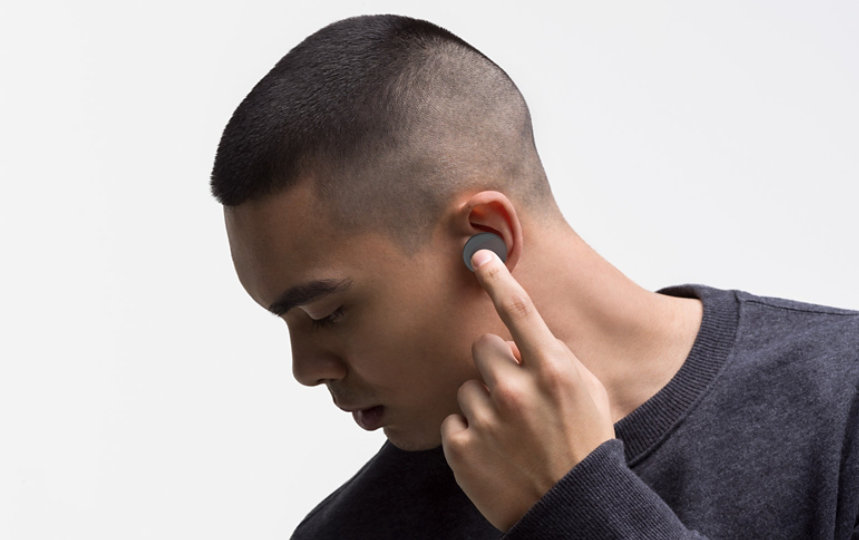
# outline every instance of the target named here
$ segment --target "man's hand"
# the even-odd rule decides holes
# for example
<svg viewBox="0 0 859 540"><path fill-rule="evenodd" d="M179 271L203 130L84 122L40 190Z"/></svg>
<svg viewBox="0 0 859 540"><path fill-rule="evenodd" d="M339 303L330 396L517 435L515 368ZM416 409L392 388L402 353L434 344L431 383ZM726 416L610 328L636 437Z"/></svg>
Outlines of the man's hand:
<svg viewBox="0 0 859 540"><path fill-rule="evenodd" d="M472 258L477 278L492 300L498 313L514 339L512 343L490 333L481 337L472 345L473 360L483 379L466 381L459 389L458 401L462 414L449 415L440 426L444 453L460 487L492 525L506 532L556 483L600 444L614 437L607 394L599 380L581 363L564 343L554 337L524 290L497 256L482 249ZM481 258L489 255L489 260L481 263Z"/></svg>

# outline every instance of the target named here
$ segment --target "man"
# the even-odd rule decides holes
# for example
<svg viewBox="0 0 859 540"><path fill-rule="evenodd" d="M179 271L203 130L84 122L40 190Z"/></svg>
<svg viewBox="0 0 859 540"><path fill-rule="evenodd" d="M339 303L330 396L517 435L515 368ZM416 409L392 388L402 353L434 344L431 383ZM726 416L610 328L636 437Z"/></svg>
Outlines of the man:
<svg viewBox="0 0 859 540"><path fill-rule="evenodd" d="M288 323L295 377L301 384L326 386L338 407L351 412L363 429L383 429L389 441L361 471L317 507L296 530L294 538L560 538L850 538L859 533L859 313L699 286L679 286L652 293L637 286L593 251L564 220L553 199L534 144L527 105L502 69L465 42L428 22L393 16L349 18L322 29L291 50L251 91L226 126L215 161L211 188L224 207L231 252L240 281L252 298ZM481 231L497 234L508 249L506 263L485 249L473 255L474 274L462 262L463 245Z"/></svg>

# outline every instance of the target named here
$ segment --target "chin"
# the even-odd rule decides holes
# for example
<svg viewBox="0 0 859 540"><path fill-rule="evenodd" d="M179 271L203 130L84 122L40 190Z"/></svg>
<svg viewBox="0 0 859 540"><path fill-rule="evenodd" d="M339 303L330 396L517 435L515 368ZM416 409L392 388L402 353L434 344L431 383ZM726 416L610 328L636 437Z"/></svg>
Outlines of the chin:
<svg viewBox="0 0 859 540"><path fill-rule="evenodd" d="M407 432L391 427L385 426L383 430L389 442L397 448L404 451L420 451L432 449L441 445L441 439L440 432L431 434L427 433L424 434L412 432Z"/></svg>

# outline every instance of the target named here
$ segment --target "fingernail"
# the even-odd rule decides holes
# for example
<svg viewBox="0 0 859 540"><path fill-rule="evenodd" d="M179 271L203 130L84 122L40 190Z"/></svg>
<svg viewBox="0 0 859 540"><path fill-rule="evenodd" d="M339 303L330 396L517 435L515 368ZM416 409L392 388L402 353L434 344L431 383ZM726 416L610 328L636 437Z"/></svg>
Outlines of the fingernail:
<svg viewBox="0 0 859 540"><path fill-rule="evenodd" d="M475 253L472 258L472 265L475 269L490 261L495 255L492 251L484 249L485 250L480 250Z"/></svg>

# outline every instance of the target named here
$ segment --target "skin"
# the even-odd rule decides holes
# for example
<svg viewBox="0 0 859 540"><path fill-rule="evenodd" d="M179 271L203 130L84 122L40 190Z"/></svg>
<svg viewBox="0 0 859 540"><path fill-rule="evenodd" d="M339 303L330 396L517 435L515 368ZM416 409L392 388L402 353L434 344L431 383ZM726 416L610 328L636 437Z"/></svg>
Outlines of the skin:
<svg viewBox="0 0 859 540"><path fill-rule="evenodd" d="M463 191L448 204L425 247L409 255L382 232L340 230L326 218L325 204L315 198L306 181L289 190L224 210L233 260L241 283L255 301L267 308L292 286L316 279L351 280L350 288L296 307L282 315L289 329L295 378L304 385L326 385L336 405L348 410L383 405L382 428L392 444L409 451L442 446L460 486L486 518L500 530L507 530L553 485L598 445L614 436L612 424L649 399L672 378L687 357L701 323L701 302L656 294L640 288L594 252L562 219L534 216L499 191ZM461 250L468 238L485 230L501 235L509 249L506 265L494 257L471 273L461 262ZM315 328L312 321L335 313L336 321L323 328Z"/></svg>
<svg viewBox="0 0 859 540"><path fill-rule="evenodd" d="M441 426L444 453L460 486L486 518L500 530L506 531L573 467L604 442L614 437L608 396L603 385L576 357L565 343L555 338L529 297L496 255L480 250L472 259L477 279L492 299L499 316L513 335L513 342L488 333L474 342L472 355L481 378L467 381L459 389L458 400L462 413L448 416Z"/></svg>

